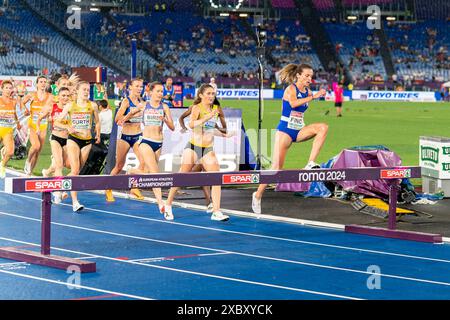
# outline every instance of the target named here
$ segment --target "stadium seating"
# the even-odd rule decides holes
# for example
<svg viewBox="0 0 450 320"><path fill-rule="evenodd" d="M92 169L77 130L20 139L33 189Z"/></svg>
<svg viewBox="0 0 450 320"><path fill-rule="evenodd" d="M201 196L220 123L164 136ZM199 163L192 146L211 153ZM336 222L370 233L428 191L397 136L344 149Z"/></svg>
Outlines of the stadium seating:
<svg viewBox="0 0 450 320"><path fill-rule="evenodd" d="M423 22L419 22L415 24L397 24L390 26L386 23L386 32L388 37L392 55L395 65L397 75L404 78L422 79L428 81L433 80L433 77L439 79L448 79L450 75L450 63L448 60L448 49L450 45L450 37L448 33L448 23L443 21L433 20Z"/></svg>
<svg viewBox="0 0 450 320"><path fill-rule="evenodd" d="M329 23L325 23L324 26L343 61L349 69L355 79L363 79L368 77L372 78L376 75L380 75L384 79L388 78L386 72L382 58L379 54L379 50L380 46L374 34L373 30L368 29L364 23L345 24Z"/></svg>
<svg viewBox="0 0 450 320"><path fill-rule="evenodd" d="M81 48L65 38L40 20L31 12L21 7L18 1L12 1L17 5L17 9L13 9L13 11L6 14L6 19L2 22L2 26L24 40L32 44L62 62L71 66L90 65L101 65L101 63L90 55L82 50Z"/></svg>

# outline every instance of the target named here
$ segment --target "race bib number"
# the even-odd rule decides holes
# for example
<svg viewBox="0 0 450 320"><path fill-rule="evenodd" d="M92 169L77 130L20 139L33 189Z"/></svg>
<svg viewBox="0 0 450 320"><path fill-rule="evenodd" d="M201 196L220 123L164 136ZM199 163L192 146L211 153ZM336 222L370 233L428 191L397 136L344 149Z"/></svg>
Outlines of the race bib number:
<svg viewBox="0 0 450 320"><path fill-rule="evenodd" d="M295 111L291 111L289 118L288 125L287 127L290 129L297 130L301 130L304 126L303 113L301 112Z"/></svg>
<svg viewBox="0 0 450 320"><path fill-rule="evenodd" d="M146 109L144 113L144 126L162 126L164 115L164 111L161 109L156 109L158 110L152 109Z"/></svg>
<svg viewBox="0 0 450 320"><path fill-rule="evenodd" d="M217 117L213 117L213 118L204 123L204 125L203 126L205 131L210 131L215 129L217 121Z"/></svg>
<svg viewBox="0 0 450 320"><path fill-rule="evenodd" d="M86 113L73 113L71 116L72 126L77 130L87 130L91 129L90 124L91 115Z"/></svg>
<svg viewBox="0 0 450 320"><path fill-rule="evenodd" d="M15 126L15 120L14 111L0 111L0 127L6 127L11 128Z"/></svg>

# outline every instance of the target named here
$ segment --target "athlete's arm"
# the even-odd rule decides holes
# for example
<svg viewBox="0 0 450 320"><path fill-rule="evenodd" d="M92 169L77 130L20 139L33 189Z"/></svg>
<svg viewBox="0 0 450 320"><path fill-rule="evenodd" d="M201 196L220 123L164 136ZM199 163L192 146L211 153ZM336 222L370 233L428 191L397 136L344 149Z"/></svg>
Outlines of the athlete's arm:
<svg viewBox="0 0 450 320"><path fill-rule="evenodd" d="M93 114L95 123L96 139L95 143L98 144L101 142L101 125L97 108L93 108Z"/></svg>
<svg viewBox="0 0 450 320"><path fill-rule="evenodd" d="M124 114L126 110L129 106L129 100L125 98L124 98L121 103L120 107L116 114L115 121L117 124L122 123L122 124L130 118L126 119L124 118L126 117ZM129 115L131 112L131 111L127 114Z"/></svg>
<svg viewBox="0 0 450 320"><path fill-rule="evenodd" d="M296 90L291 86L286 89L286 90L283 96L288 98L284 100L288 100L292 108L296 108L301 106L313 100L325 95L326 91L322 89L320 91L313 95L312 94L305 98L302 98L298 99L296 94Z"/></svg>
<svg viewBox="0 0 450 320"><path fill-rule="evenodd" d="M25 108L25 112L28 116L30 114L29 110L26 108L26 104L32 100L32 96L31 94L27 94L24 98L20 100L20 109L22 112Z"/></svg>
<svg viewBox="0 0 450 320"><path fill-rule="evenodd" d="M15 109L14 114L16 125L17 130L20 130L21 129L21 125L17 115L17 111ZM17 105L17 101L16 99L15 105Z"/></svg>
<svg viewBox="0 0 450 320"><path fill-rule="evenodd" d="M227 127L225 117L223 110L219 105L218 107L218 112L220 123L221 121L222 128L220 128L216 123L216 129L225 134L227 133Z"/></svg>
<svg viewBox="0 0 450 320"><path fill-rule="evenodd" d="M166 104L163 105L164 111L165 116L164 116L163 120L169 128L170 130L174 131L175 127L171 114L170 109Z"/></svg>
<svg viewBox="0 0 450 320"><path fill-rule="evenodd" d="M72 103L68 102L64 107L63 110L55 120L62 124L64 123L63 121L65 117L67 117L72 106ZM67 125L61 125L61 127L63 127L67 129L70 134L74 133L75 131L71 124L71 122L68 122Z"/></svg>
<svg viewBox="0 0 450 320"><path fill-rule="evenodd" d="M192 129L196 127L201 126L216 115L217 115L217 111L213 111L208 114L202 119L198 119L200 114L200 109L199 105L194 105L192 111L189 126Z"/></svg>
<svg viewBox="0 0 450 320"><path fill-rule="evenodd" d="M47 102L43 111L39 116L36 122L36 127L37 127L36 132L39 136L40 132L40 126L42 119L47 118L48 118L51 113L52 108L51 104L47 101Z"/></svg>
<svg viewBox="0 0 450 320"><path fill-rule="evenodd" d="M191 105L179 118L179 123L183 131L187 131L187 127L185 125L184 119L189 116L192 112L192 110L193 106Z"/></svg>

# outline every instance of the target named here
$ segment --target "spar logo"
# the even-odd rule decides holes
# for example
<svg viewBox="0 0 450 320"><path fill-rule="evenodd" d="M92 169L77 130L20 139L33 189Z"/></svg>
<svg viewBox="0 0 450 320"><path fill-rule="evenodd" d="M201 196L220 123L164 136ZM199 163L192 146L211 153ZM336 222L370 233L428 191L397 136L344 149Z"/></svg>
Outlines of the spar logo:
<svg viewBox="0 0 450 320"><path fill-rule="evenodd" d="M25 183L25 191L46 191L67 190L71 190L72 188L72 180L70 179L65 179L61 180L26 180Z"/></svg>
<svg viewBox="0 0 450 320"><path fill-rule="evenodd" d="M385 170L381 170L381 178L386 179L406 178L410 178L411 176L411 169L389 169Z"/></svg>
<svg viewBox="0 0 450 320"><path fill-rule="evenodd" d="M225 184L255 184L259 183L260 179L260 175L258 174L224 174L222 177L222 183Z"/></svg>
<svg viewBox="0 0 450 320"><path fill-rule="evenodd" d="M429 161L433 162L437 164L439 159L439 149L437 148L428 147L424 146L421 146L421 160L424 161Z"/></svg>

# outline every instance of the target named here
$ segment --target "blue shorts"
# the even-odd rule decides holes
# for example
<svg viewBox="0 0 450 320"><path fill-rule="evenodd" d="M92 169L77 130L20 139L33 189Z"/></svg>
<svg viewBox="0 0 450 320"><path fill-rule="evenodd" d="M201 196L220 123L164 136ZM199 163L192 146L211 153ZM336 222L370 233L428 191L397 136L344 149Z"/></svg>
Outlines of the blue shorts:
<svg viewBox="0 0 450 320"><path fill-rule="evenodd" d="M133 148L134 144L139 141L142 135L141 133L136 135L131 135L121 134L121 135L120 139L126 142L130 145L131 148Z"/></svg>
<svg viewBox="0 0 450 320"><path fill-rule="evenodd" d="M285 121L280 121L277 127L277 130L285 133L288 134L292 141L292 142L296 142L298 134L301 131L288 128L288 123Z"/></svg>
<svg viewBox="0 0 450 320"><path fill-rule="evenodd" d="M152 148L153 152L155 152L159 150L162 146L162 142L158 142L148 139L142 137L141 141L140 139L140 144L146 144Z"/></svg>

